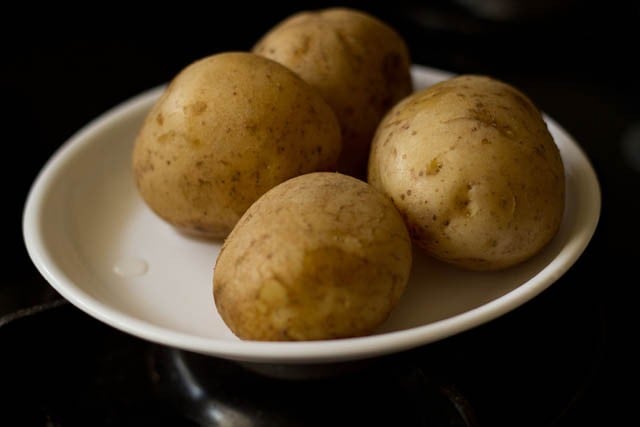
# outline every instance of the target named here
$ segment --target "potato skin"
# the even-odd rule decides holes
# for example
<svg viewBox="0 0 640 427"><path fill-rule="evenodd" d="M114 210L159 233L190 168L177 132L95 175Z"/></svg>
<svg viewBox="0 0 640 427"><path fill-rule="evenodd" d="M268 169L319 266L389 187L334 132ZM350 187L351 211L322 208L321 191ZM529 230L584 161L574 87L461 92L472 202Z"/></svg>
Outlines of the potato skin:
<svg viewBox="0 0 640 427"><path fill-rule="evenodd" d="M215 266L213 285L215 303L220 314L231 330L240 338L255 340L316 340L348 337L369 334L386 319L404 291L410 272L412 251L410 238L402 219L389 199L364 182L338 173L313 173L294 178L273 188L258 200L244 215L225 242Z"/></svg>
<svg viewBox="0 0 640 427"><path fill-rule="evenodd" d="M382 121L373 142L369 166L369 182L389 196L404 217L414 241L436 258L471 270L496 270L516 264L534 255L551 240L558 230L564 211L564 170L559 152L538 110L526 96L511 86L487 77L469 75L455 78L414 94L397 105Z"/></svg>
<svg viewBox="0 0 640 427"><path fill-rule="evenodd" d="M334 8L313 12L302 12L289 17L269 31L254 47L254 52L280 62L297 73L317 90L335 111L341 126L343 138L343 151L339 160L339 171L358 177L365 178L371 140L378 124L388 109L411 92L412 87L409 52L403 39L391 27L374 17L359 11L341 8Z"/></svg>
<svg viewBox="0 0 640 427"><path fill-rule="evenodd" d="M137 138L133 153L133 170L138 189L148 206L165 220L183 231L208 237L225 237L249 206L270 188L294 176L318 170L335 170L340 150L340 129L334 114L328 105L311 87L292 72L276 62L253 54L232 52L214 55L191 64L178 74L148 115Z"/></svg>

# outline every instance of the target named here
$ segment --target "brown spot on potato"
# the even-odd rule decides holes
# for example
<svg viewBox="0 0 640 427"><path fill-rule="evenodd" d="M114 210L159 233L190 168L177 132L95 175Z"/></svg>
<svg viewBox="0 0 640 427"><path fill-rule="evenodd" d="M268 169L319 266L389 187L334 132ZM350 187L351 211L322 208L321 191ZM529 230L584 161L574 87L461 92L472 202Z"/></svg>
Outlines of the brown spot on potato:
<svg viewBox="0 0 640 427"><path fill-rule="evenodd" d="M207 110L207 103L200 101L196 101L196 102L189 104L184 107L183 108L184 113L188 115L191 115L196 116L203 113Z"/></svg>
<svg viewBox="0 0 640 427"><path fill-rule="evenodd" d="M435 175L439 173L443 166L441 161L436 158L433 158L429 163L426 168L426 175Z"/></svg>
<svg viewBox="0 0 640 427"><path fill-rule="evenodd" d="M158 142L162 144L172 140L175 139L177 133L175 131L171 130L171 131L162 134L155 140Z"/></svg>
<svg viewBox="0 0 640 427"><path fill-rule="evenodd" d="M540 156L544 158L546 157L546 150L544 145L543 144L539 144L534 147L534 149L535 153Z"/></svg>

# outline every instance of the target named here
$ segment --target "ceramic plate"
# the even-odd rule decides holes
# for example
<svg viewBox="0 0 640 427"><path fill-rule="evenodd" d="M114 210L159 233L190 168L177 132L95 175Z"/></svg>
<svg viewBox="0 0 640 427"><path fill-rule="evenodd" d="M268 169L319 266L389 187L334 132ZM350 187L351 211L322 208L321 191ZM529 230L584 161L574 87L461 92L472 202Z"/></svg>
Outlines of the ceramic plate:
<svg viewBox="0 0 640 427"><path fill-rule="evenodd" d="M556 281L579 257L587 245L596 227L600 211L600 192L596 176L588 160L575 141L553 119L545 118L560 150L566 170L566 211L559 233L543 251L528 262L501 272L489 273L464 272L431 260L417 252L407 292L388 320L373 335L359 338L310 342L255 342L238 340L228 329L216 311L212 295L212 274L220 243L185 237L158 218L148 209L136 191L130 167L133 140L147 112L161 93L161 87L127 101L90 123L62 146L41 171L30 192L24 212L23 229L27 249L35 265L54 288L77 307L109 325L145 339L174 347L241 361L285 364L300 363L321 363L361 359L399 351L426 344L463 331L493 319L528 301ZM412 70L416 88L423 88L446 78L451 74L415 65Z"/></svg>

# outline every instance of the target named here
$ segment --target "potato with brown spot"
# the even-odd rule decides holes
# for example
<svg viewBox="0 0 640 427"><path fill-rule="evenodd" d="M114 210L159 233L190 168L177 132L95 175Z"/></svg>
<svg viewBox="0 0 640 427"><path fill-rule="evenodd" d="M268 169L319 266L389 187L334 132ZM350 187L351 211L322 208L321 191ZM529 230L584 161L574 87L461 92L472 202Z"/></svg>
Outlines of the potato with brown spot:
<svg viewBox="0 0 640 427"><path fill-rule="evenodd" d="M343 149L339 162L339 171L358 177L365 177L370 145L377 125L388 109L411 92L410 60L407 47L400 35L385 23L363 12L341 8L334 8L313 12L302 12L289 17L269 31L254 47L254 52L280 62L297 73L317 90L335 111L342 129Z"/></svg>
<svg viewBox="0 0 640 427"><path fill-rule="evenodd" d="M388 316L403 294L410 273L412 250L409 236L402 219L390 200L368 184L348 176L336 173L313 173L294 178L273 188L252 205L226 240L215 265L213 285L215 304L224 321L239 338L254 340L318 340L359 336L372 333Z"/></svg>
<svg viewBox="0 0 640 427"><path fill-rule="evenodd" d="M133 154L133 168L138 189L148 206L164 220L184 231L209 237L225 237L249 206L270 188L294 176L320 170L335 170L341 146L339 125L330 107L311 87L292 72L274 61L248 53L224 53L202 59L190 65L178 74L150 112L137 137Z"/></svg>
<svg viewBox="0 0 640 427"><path fill-rule="evenodd" d="M414 241L432 256L461 267L476 270L495 270L519 263L539 252L556 234L563 216L565 183L563 164L558 150L539 111L527 97L512 86L487 77L475 76L459 76L414 94L397 105L380 124L373 143L369 166L369 182L392 198L405 219Z"/></svg>

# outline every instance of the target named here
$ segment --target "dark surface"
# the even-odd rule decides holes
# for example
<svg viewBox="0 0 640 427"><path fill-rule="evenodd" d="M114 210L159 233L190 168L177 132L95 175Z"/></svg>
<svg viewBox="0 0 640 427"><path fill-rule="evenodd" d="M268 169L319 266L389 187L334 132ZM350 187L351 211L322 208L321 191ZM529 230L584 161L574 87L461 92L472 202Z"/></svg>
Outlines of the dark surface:
<svg viewBox="0 0 640 427"><path fill-rule="evenodd" d="M591 295L573 304L572 316L567 319L565 307L578 291L570 287L557 286L523 308L507 315L500 321L420 349L342 368L341 376L312 380L280 380L257 375L249 368L233 363L153 345L117 331L88 317L68 304L55 306L0 325L0 364L2 419L23 425L87 426L135 425L314 426L391 425L414 426L514 426L580 425L602 415L588 406L588 397L608 397L594 389L599 386L604 352L602 313ZM598 408L607 403L598 400Z"/></svg>
<svg viewBox="0 0 640 427"><path fill-rule="evenodd" d="M487 73L516 85L576 138L592 161L600 179L604 206L598 230L585 254L565 276L535 300L493 322L449 340L398 356L370 375L380 379L380 393L367 405L361 397L343 419L350 420L366 408L381 416L362 415L372 426L389 420L392 412L408 425L438 425L432 420L414 411L417 407L449 409L442 395L451 389L468 401L481 426L561 426L630 424L637 395L636 304L635 298L639 208L640 160L640 67L633 62L638 55L640 13L636 4L561 1L541 12L525 8L516 13L479 18L461 2L398 2L361 6L395 26L408 42L414 62L462 73ZM3 46L0 80L5 162L3 173L6 264L0 295L0 417L20 417L14 425L191 425L185 406L149 373L149 358L167 351L107 328L68 305L7 322L20 309L58 298L32 265L22 244L21 215L28 189L43 164L60 145L88 121L130 97L166 81L192 60L223 50L247 50L268 27L296 10L332 4L328 2L310 2L296 6L274 3L258 8L240 4L205 10L185 3L171 9L156 8L139 15L113 5L92 11L80 11L84 18L52 18L46 10L16 10L6 15L19 24L20 33L0 28ZM329 395L327 406L299 398L296 411L276 399L263 399L264 394L294 396L293 387L309 391L311 385L267 381L245 371L221 376L213 397L227 404L233 391L233 403L251 416L261 414L262 426L269 420L313 425L334 413ZM350 377L329 385L339 388L360 383ZM221 372L234 372L235 366L222 364Z"/></svg>

